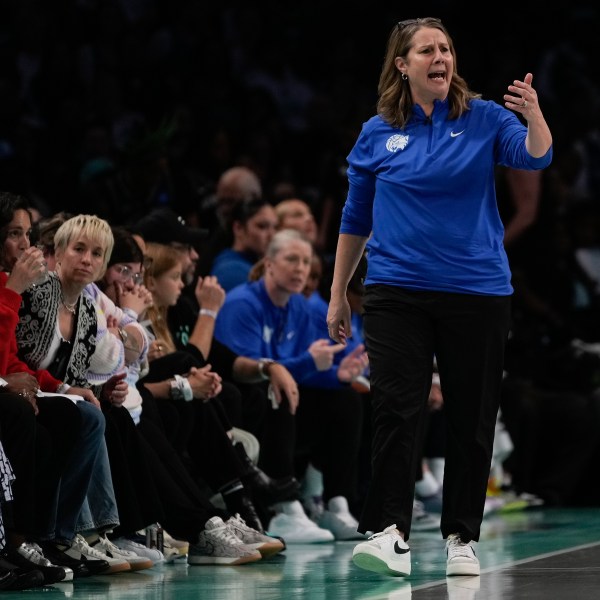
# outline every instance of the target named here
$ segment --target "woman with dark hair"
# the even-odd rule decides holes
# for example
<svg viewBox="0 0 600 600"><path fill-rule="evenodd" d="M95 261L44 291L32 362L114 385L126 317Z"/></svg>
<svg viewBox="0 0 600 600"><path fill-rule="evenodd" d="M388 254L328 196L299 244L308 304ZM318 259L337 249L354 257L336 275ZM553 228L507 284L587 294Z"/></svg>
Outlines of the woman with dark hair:
<svg viewBox="0 0 600 600"><path fill-rule="evenodd" d="M7 526L7 548L4 554L9 560L23 568L43 570L45 583L89 575L108 570L106 561L87 561L75 553L45 556L37 542L52 542L67 550L74 542L78 518L84 504L98 454L102 451L105 423L96 398L89 389L67 383L43 368L32 368L18 356L15 331L19 318L18 311L24 294L39 277L44 268L44 261L40 250L30 246L31 220L26 199L10 193L0 193L0 258L3 270L0 274L0 302L6 309L2 324L2 332L7 344L7 351L2 363L2 376L8 382L4 394L0 403L0 418L3 443L17 477L13 489L15 499ZM27 443L23 426L17 426L30 410L35 417L35 434ZM44 396L41 392L74 394L86 400L76 403L62 395ZM48 561L48 557L61 567L55 567Z"/></svg>
<svg viewBox="0 0 600 600"><path fill-rule="evenodd" d="M270 241L276 230L278 221L274 208L266 200L254 199L246 202L237 202L233 207L228 217L229 234L231 238L231 246L220 252L213 261L210 274L216 277L223 288L226 292L238 285L247 281L249 272L254 264L262 258Z"/></svg>

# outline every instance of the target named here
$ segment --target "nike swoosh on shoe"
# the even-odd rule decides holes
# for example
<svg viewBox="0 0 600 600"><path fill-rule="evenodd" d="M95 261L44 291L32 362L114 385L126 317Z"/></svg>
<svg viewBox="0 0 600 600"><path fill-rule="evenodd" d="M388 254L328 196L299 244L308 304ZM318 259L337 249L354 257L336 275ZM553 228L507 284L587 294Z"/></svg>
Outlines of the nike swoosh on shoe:
<svg viewBox="0 0 600 600"><path fill-rule="evenodd" d="M396 554L405 554L409 552L410 550L410 548L401 548L398 541L397 540L394 544L394 550Z"/></svg>

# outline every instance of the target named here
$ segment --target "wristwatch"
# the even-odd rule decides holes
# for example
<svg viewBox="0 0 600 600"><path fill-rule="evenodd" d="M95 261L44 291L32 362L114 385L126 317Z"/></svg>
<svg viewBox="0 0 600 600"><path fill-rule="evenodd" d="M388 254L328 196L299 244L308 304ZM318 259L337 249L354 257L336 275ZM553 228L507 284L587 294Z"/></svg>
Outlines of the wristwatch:
<svg viewBox="0 0 600 600"><path fill-rule="evenodd" d="M271 365L276 364L275 360L267 358L262 358L258 360L258 372L263 380L269 380L270 378L268 372Z"/></svg>

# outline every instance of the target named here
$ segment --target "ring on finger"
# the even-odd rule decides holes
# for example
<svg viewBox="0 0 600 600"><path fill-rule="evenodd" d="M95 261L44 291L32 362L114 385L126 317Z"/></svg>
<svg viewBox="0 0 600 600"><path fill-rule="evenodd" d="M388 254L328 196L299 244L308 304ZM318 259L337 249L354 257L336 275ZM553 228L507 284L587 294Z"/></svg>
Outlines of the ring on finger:
<svg viewBox="0 0 600 600"><path fill-rule="evenodd" d="M527 108L528 104L527 100L524 100L522 104L523 109L524 108Z"/></svg>

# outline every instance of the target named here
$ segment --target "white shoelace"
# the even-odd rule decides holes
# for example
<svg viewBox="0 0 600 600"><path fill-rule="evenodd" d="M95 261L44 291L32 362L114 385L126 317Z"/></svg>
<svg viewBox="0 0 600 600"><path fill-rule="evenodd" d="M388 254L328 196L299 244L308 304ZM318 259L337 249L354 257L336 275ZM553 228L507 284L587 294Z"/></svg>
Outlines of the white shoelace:
<svg viewBox="0 0 600 600"><path fill-rule="evenodd" d="M226 543L238 545L239 544L244 544L226 524L206 531L212 535L213 534L219 539Z"/></svg>
<svg viewBox="0 0 600 600"><path fill-rule="evenodd" d="M396 529L396 524L392 524L386 528L381 532L374 533L374 534L369 537L369 539L374 539L390 534L394 534Z"/></svg>
<svg viewBox="0 0 600 600"><path fill-rule="evenodd" d="M101 560L105 560L109 562L115 559L112 559L102 552L91 546L89 544L85 538L78 533L75 539L73 545L78 551L85 555L94 557L96 559Z"/></svg>
<svg viewBox="0 0 600 600"><path fill-rule="evenodd" d="M106 537L100 537L100 541L99 543L103 549L110 551L113 555L117 555L122 556L126 558L140 558L134 552L119 548L119 547Z"/></svg>
<svg viewBox="0 0 600 600"><path fill-rule="evenodd" d="M450 558L459 557L475 558L474 550L470 544L466 544L462 542L459 538L455 538L450 540L448 544L448 553Z"/></svg>

